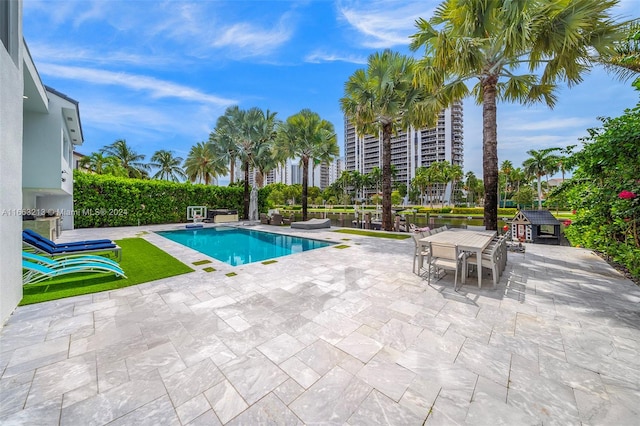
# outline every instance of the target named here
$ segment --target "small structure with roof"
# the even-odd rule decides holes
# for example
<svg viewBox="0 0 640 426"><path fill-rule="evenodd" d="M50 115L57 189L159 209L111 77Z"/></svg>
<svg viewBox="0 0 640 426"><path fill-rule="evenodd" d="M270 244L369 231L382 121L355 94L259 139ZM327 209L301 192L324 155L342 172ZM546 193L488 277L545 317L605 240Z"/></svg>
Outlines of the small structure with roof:
<svg viewBox="0 0 640 426"><path fill-rule="evenodd" d="M511 223L512 238L518 241L545 244L560 244L560 222L547 210L520 210L515 216Z"/></svg>

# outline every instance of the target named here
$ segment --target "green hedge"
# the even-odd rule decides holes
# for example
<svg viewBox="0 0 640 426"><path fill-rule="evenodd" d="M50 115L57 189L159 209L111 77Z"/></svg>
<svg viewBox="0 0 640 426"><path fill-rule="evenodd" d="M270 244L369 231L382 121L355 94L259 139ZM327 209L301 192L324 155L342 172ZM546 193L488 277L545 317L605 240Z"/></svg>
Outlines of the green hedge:
<svg viewBox="0 0 640 426"><path fill-rule="evenodd" d="M104 175L94 175L76 171L74 175L74 223L76 228L129 226L186 222L186 210L188 206L206 206L212 209L238 209L239 218L243 218L243 187L225 187L186 183L179 183L157 180L147 180L123 178ZM266 196L259 190L259 211L266 211Z"/></svg>

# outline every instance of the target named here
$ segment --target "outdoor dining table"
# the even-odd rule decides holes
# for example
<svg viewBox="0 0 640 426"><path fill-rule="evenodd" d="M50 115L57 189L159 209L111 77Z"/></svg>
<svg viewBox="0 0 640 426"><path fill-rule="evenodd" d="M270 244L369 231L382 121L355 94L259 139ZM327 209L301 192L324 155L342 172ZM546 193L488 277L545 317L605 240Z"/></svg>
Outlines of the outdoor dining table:
<svg viewBox="0 0 640 426"><path fill-rule="evenodd" d="M425 244L433 242L445 245L458 246L459 250L475 252L478 260L482 258L482 252L491 242L493 238L497 233L496 231L480 230L470 230L453 228L452 229L427 236L420 239L420 242ZM478 287L481 288L482 275L480 267L478 273ZM466 274L463 270L462 279L464 284Z"/></svg>

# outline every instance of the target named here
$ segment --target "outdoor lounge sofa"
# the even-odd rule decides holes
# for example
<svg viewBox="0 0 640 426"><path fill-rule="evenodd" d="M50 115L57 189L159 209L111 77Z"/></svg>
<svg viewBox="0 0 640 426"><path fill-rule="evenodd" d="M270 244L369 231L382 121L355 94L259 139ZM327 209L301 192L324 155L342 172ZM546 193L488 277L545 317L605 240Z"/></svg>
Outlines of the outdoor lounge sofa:
<svg viewBox="0 0 640 426"><path fill-rule="evenodd" d="M104 239L102 240L92 240L72 242L57 244L50 240L30 230L23 230L22 236L23 238L23 244L39 253L52 257L73 254L82 254L100 252L112 252L117 260L121 260L121 248L112 241Z"/></svg>
<svg viewBox="0 0 640 426"><path fill-rule="evenodd" d="M330 228L331 224L330 219L321 219L316 218L305 221L295 222L291 223L291 228L298 229L313 229Z"/></svg>

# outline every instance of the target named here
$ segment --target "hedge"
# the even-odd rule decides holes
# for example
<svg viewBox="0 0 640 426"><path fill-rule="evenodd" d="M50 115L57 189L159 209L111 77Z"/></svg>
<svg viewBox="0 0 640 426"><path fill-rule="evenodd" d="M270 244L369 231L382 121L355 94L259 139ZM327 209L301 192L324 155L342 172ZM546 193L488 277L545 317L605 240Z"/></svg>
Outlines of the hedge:
<svg viewBox="0 0 640 426"><path fill-rule="evenodd" d="M186 183L180 183L158 180L129 179L105 175L96 175L75 171L74 176L74 227L79 228L129 226L186 222L186 210L188 206L206 206L211 209L234 209L238 211L239 217L243 217L243 187L225 187ZM266 211L265 196L260 189L258 196L259 211Z"/></svg>

